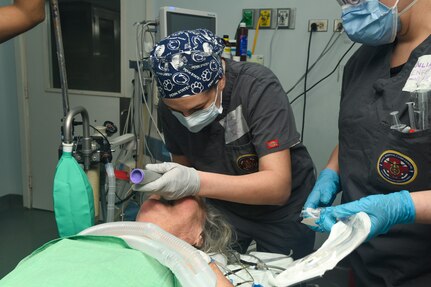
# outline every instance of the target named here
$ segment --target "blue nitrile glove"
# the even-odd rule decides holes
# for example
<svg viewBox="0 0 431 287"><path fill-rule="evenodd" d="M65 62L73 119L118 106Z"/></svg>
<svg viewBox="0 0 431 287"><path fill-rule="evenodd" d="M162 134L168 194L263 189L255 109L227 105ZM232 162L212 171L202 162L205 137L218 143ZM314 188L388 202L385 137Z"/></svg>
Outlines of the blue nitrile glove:
<svg viewBox="0 0 431 287"><path fill-rule="evenodd" d="M329 232L334 224L339 220L350 216L362 211L369 215L371 222L371 228L367 240L369 240L380 234L387 233L392 226L398 224L406 224L414 222L416 215L415 208L411 197L408 191L402 190L403 191L388 194L386 195L381 194L364 197L359 200L332 207L321 209L320 218L316 222L322 231Z"/></svg>
<svg viewBox="0 0 431 287"><path fill-rule="evenodd" d="M321 171L313 189L309 195L304 205L303 209L310 208L317 209L315 208L330 206L333 202L337 194L340 190L339 176L334 170L327 168Z"/></svg>

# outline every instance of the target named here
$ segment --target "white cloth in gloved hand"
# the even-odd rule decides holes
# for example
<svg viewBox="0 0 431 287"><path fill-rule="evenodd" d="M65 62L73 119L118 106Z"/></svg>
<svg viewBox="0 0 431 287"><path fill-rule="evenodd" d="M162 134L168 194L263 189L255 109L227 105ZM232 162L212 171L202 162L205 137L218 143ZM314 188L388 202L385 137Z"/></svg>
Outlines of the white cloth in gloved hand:
<svg viewBox="0 0 431 287"><path fill-rule="evenodd" d="M156 180L147 184L141 186L139 185L134 185L134 190L156 194L157 194L168 200L174 200L189 196L196 195L200 189L200 178L196 169L188 167L172 162L166 162L158 164L147 164L144 168L162 174L162 176Z"/></svg>

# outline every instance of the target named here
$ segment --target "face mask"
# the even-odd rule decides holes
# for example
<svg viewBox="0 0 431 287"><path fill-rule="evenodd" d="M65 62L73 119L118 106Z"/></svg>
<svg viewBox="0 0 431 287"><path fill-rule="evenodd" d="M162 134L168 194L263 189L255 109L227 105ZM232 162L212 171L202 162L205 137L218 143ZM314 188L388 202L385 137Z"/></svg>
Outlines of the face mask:
<svg viewBox="0 0 431 287"><path fill-rule="evenodd" d="M363 1L356 5L342 5L342 14L343 28L351 40L355 42L362 43L367 45L376 46L393 42L398 31L398 19L397 6L398 0L392 8L389 8L381 3L377 0L370 0L366 1Z"/></svg>
<svg viewBox="0 0 431 287"><path fill-rule="evenodd" d="M192 133L196 133L202 130L206 126L213 122L218 115L222 113L223 110L222 105L222 92L221 95L220 106L221 107L217 108L216 103L218 95L218 85L216 91L216 96L214 102L208 107L204 109L196 111L190 115L186 117L181 112L172 111L172 113L180 122L184 126Z"/></svg>

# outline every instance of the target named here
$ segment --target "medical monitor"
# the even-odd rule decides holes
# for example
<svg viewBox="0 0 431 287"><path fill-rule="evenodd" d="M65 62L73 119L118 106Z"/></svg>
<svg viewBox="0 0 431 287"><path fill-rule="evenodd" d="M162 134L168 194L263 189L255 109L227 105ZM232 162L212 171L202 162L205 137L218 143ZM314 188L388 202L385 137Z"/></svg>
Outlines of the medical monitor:
<svg viewBox="0 0 431 287"><path fill-rule="evenodd" d="M205 28L211 31L216 35L216 21L217 17L216 13L203 11L193 10L180 8L176 7L169 6L165 7L161 7L159 17L160 22L159 29L159 33L158 38L161 39L175 32L183 30L188 30L200 28Z"/></svg>

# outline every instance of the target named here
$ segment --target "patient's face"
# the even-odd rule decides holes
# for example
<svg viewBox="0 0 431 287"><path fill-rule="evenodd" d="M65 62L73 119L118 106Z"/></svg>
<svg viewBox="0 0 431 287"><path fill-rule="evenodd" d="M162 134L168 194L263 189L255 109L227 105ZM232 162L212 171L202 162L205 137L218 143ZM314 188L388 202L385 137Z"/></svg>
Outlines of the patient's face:
<svg viewBox="0 0 431 287"><path fill-rule="evenodd" d="M203 208L201 199L194 197L187 197L170 203L162 200L160 200L160 196L152 195L142 205L136 219L138 221L153 223L179 238L195 246L200 246L202 243L202 239L201 235L205 219L205 212Z"/></svg>

